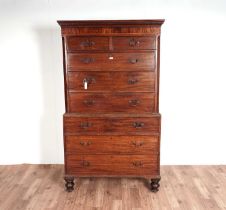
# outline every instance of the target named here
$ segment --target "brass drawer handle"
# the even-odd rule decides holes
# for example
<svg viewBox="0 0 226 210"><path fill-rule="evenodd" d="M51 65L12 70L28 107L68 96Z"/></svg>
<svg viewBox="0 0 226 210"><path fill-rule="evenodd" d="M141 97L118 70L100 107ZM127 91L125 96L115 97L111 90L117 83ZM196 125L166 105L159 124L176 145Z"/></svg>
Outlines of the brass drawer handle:
<svg viewBox="0 0 226 210"><path fill-rule="evenodd" d="M129 105L132 106L136 106L141 102L139 100L135 99L131 100L129 100Z"/></svg>
<svg viewBox="0 0 226 210"><path fill-rule="evenodd" d="M139 142L133 141L131 142L133 146L134 145L136 147L140 147L145 143L143 142Z"/></svg>
<svg viewBox="0 0 226 210"><path fill-rule="evenodd" d="M89 122L82 122L80 125L81 128L86 129L92 126L93 125Z"/></svg>
<svg viewBox="0 0 226 210"><path fill-rule="evenodd" d="M94 105L95 101L93 100L84 100L83 103L88 106L90 106Z"/></svg>
<svg viewBox="0 0 226 210"><path fill-rule="evenodd" d="M138 80L136 79L129 79L128 82L128 84L134 84L138 82Z"/></svg>
<svg viewBox="0 0 226 210"><path fill-rule="evenodd" d="M138 167L142 167L143 165L144 164L140 161L136 161L132 162L133 166Z"/></svg>
<svg viewBox="0 0 226 210"><path fill-rule="evenodd" d="M137 63L138 61L138 59L129 59L129 62L133 64Z"/></svg>
<svg viewBox="0 0 226 210"><path fill-rule="evenodd" d="M96 83L96 79L93 77L87 76L89 77L84 78L83 82L84 81L85 81L89 84L94 83Z"/></svg>
<svg viewBox="0 0 226 210"><path fill-rule="evenodd" d="M84 146L88 146L92 144L90 141L86 142L82 141L81 140L80 145Z"/></svg>
<svg viewBox="0 0 226 210"><path fill-rule="evenodd" d="M82 62L86 64L88 64L94 62L96 60L94 58L86 57L84 58L82 58L81 61Z"/></svg>
<svg viewBox="0 0 226 210"><path fill-rule="evenodd" d="M135 128L142 128L144 125L144 123L142 122L134 122L133 125Z"/></svg>
<svg viewBox="0 0 226 210"><path fill-rule="evenodd" d="M95 45L95 42L88 40L81 42L81 44L80 45L84 47L91 47Z"/></svg>
<svg viewBox="0 0 226 210"><path fill-rule="evenodd" d="M134 47L141 45L139 44L141 43L137 40L133 38L131 40L130 38L129 45L129 46Z"/></svg>
<svg viewBox="0 0 226 210"><path fill-rule="evenodd" d="M90 164L88 161L84 160L83 160L81 164L83 167L87 167L91 165Z"/></svg>

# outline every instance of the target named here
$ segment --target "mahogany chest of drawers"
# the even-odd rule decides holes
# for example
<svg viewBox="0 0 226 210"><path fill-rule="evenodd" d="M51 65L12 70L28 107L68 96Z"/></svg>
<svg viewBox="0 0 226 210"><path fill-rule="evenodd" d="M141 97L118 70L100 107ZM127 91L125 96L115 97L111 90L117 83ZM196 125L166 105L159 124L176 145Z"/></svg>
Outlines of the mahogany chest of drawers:
<svg viewBox="0 0 226 210"><path fill-rule="evenodd" d="M63 47L63 56L66 112L63 117L64 135L65 173L66 189L71 192L74 188L74 177L142 177L148 180L151 191L158 192L160 177L160 139L161 117L159 113L159 79L160 57L160 30L164 20L112 20L108 21L58 21L61 27Z"/></svg>

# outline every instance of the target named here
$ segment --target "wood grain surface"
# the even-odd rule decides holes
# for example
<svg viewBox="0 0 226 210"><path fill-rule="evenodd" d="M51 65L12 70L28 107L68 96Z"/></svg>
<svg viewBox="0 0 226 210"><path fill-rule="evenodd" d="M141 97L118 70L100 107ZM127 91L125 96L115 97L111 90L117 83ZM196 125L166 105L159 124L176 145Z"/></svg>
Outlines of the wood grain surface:
<svg viewBox="0 0 226 210"><path fill-rule="evenodd" d="M73 113L73 112L86 113L116 113L120 112L129 113L155 113L154 106L155 94L145 93L104 93L106 94L100 93L69 93L68 97L70 98L68 102L69 106L69 111Z"/></svg>
<svg viewBox="0 0 226 210"><path fill-rule="evenodd" d="M111 133L111 135L150 135L161 132L160 131L160 117L149 117L141 118L143 117L131 118L133 117L127 118L103 118L105 117L93 118L89 117L85 118L81 118L69 116L67 114L67 118L65 115L64 118L64 134L67 135L73 134L75 135L79 135L83 134L87 135L91 134L104 135L107 133Z"/></svg>
<svg viewBox="0 0 226 210"><path fill-rule="evenodd" d="M68 71L155 71L156 69L156 52L155 50L144 53L140 52L134 53L114 53L116 52L110 53L112 52L106 53L68 53L67 58L67 63L68 63L67 67Z"/></svg>
<svg viewBox="0 0 226 210"><path fill-rule="evenodd" d="M109 92L113 91L118 92L155 92L155 72L139 72L141 71L133 72L92 72L94 71L87 72L81 71L83 72L68 72L68 87L70 92ZM84 89L84 84L83 82L85 78L88 82L87 90Z"/></svg>
<svg viewBox="0 0 226 210"><path fill-rule="evenodd" d="M64 180L63 182L64 170L63 165L28 165L24 165L4 166L0 166L0 210L83 210L174 210L210 210L208 209L219 210L226 209L226 166L161 166L161 176L162 174L161 186L158 193L151 193L146 186L146 180L142 179L126 178L80 178L75 181L76 187L73 192L67 193L64 188Z"/></svg>
<svg viewBox="0 0 226 210"><path fill-rule="evenodd" d="M66 174L72 174L76 177L85 176L89 177L92 176L97 176L104 177L108 176L117 177L122 176L147 177L145 178L157 177L159 174L158 161L159 163L159 155L126 155L110 154L100 155L74 154L72 155L66 155L67 168L66 169Z"/></svg>
<svg viewBox="0 0 226 210"><path fill-rule="evenodd" d="M154 36L146 36L142 37L142 36L127 37L123 37L117 36L119 37L113 37L112 40L113 49L116 50L138 50L142 49L146 50L151 49L156 49L156 37Z"/></svg>
<svg viewBox="0 0 226 210"><path fill-rule="evenodd" d="M108 50L109 48L109 38L107 37L96 37L84 36L84 37L69 36L66 40L67 51L69 52L73 51L86 50Z"/></svg>
<svg viewBox="0 0 226 210"><path fill-rule="evenodd" d="M159 136L65 136L65 150L66 154L147 154L159 154Z"/></svg>

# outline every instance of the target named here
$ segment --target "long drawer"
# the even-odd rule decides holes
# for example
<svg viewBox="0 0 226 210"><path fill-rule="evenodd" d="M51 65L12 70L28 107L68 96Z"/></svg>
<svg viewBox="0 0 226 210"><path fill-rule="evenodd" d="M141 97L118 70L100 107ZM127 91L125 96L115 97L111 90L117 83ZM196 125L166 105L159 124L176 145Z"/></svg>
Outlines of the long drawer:
<svg viewBox="0 0 226 210"><path fill-rule="evenodd" d="M160 133L160 116L148 117L107 117L109 118L103 117L75 117L68 115L64 115L64 135L102 135L106 134L117 135L121 134L124 135L150 135L154 133Z"/></svg>
<svg viewBox="0 0 226 210"><path fill-rule="evenodd" d="M68 72L68 89L70 90L84 92L94 91L103 92L109 91L140 92L155 92L155 79L156 77L155 72L138 72L140 71L134 72L86 72ZM84 87L84 81L87 81L88 85L86 90Z"/></svg>
<svg viewBox="0 0 226 210"><path fill-rule="evenodd" d="M112 175L132 175L139 176L158 175L159 171L159 155L154 155L148 154L150 155L66 155L66 173L80 176L101 175L99 176Z"/></svg>
<svg viewBox="0 0 226 210"><path fill-rule="evenodd" d="M154 108L155 94L147 93L103 93L105 94L99 93L69 93L68 97L69 111L71 112L90 113L95 112L93 113L109 112L113 113L114 112L130 112L128 113L135 112L140 113L147 112L152 113L154 112Z"/></svg>
<svg viewBox="0 0 226 210"><path fill-rule="evenodd" d="M156 51L154 50L149 52L143 53L111 53L68 53L67 57L68 61L67 66L68 71L155 71L156 67Z"/></svg>
<svg viewBox="0 0 226 210"><path fill-rule="evenodd" d="M65 150L66 154L149 154L147 155L154 154L159 154L159 136L154 136L65 136Z"/></svg>

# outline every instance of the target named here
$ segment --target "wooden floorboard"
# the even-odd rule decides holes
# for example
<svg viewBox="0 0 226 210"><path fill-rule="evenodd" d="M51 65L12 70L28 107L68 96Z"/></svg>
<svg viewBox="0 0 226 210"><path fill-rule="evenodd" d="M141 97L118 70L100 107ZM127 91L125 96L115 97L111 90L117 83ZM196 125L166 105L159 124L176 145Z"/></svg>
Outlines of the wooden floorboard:
<svg viewBox="0 0 226 210"><path fill-rule="evenodd" d="M43 209L50 210L140 210L207 210L211 209L215 210L222 209L226 209L226 166L161 166L161 179L159 192L155 193L150 192L147 186L147 182L141 179L113 178L84 178L76 179L76 187L74 191L70 193L66 192L64 188L63 174L63 165L34 165L25 164L21 165L0 166L0 210L41 210Z"/></svg>

